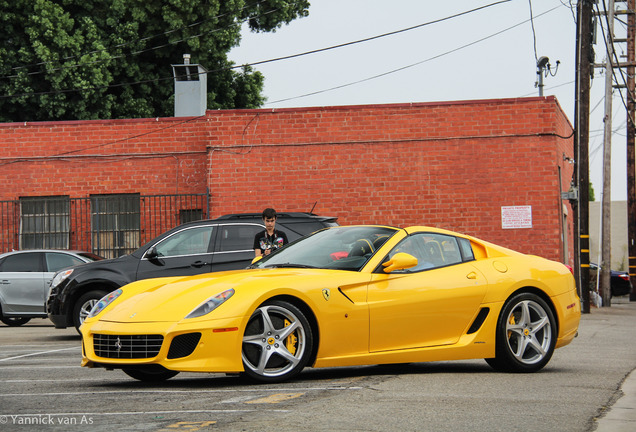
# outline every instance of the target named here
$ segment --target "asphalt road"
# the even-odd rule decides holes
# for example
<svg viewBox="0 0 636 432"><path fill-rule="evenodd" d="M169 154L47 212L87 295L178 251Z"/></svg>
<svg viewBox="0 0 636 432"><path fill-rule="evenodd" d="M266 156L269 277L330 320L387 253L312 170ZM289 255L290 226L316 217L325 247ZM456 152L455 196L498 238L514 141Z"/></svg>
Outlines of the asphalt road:
<svg viewBox="0 0 636 432"><path fill-rule="evenodd" d="M604 415L621 395L620 384L636 366L636 303L614 303L611 308L594 309L582 319L578 338L570 345L557 351L548 366L538 373L525 375L496 373L482 360L348 368L307 370L295 381L277 385L253 385L233 376L214 374L182 374L160 385L150 385L135 381L121 372L80 368L80 340L73 329L56 330L45 320L35 320L21 328L0 327L0 431L90 430L95 431L184 431L207 430L240 431L527 431L591 431L597 428L596 419Z"/></svg>

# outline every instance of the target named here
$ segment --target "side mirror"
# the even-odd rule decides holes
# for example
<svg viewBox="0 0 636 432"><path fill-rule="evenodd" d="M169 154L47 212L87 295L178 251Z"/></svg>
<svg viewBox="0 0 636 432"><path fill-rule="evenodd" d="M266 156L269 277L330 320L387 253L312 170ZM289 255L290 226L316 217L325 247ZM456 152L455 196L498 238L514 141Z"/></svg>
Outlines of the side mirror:
<svg viewBox="0 0 636 432"><path fill-rule="evenodd" d="M253 264L257 262L263 258L263 255L258 255L260 256L256 256L251 262L251 264Z"/></svg>
<svg viewBox="0 0 636 432"><path fill-rule="evenodd" d="M145 256L148 260L152 260L158 258L158 253L155 247L151 247L151 248L147 250Z"/></svg>
<svg viewBox="0 0 636 432"><path fill-rule="evenodd" d="M390 260L382 264L385 267L384 270L385 273L390 273L397 270L402 270L414 267L418 264L417 258L411 255L406 253L401 252L395 254Z"/></svg>

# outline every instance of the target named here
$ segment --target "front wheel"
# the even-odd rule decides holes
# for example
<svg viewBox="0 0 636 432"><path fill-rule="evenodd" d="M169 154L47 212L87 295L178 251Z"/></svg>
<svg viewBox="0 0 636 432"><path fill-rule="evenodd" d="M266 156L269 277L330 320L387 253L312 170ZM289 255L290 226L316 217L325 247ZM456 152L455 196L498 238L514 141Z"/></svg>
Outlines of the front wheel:
<svg viewBox="0 0 636 432"><path fill-rule="evenodd" d="M305 315L296 307L288 302L275 300L264 304L255 311L248 321L243 338L242 349L242 356L245 373L248 377L261 382L273 383L290 379L300 373L307 363L311 355L313 340L312 329Z"/></svg>
<svg viewBox="0 0 636 432"><path fill-rule="evenodd" d="M515 296L506 302L499 318L496 333L496 358L485 359L492 367L498 370L510 372L535 372L546 366L554 351L557 337L556 328L556 322L552 310L543 299L533 293L522 293Z"/></svg>
<svg viewBox="0 0 636 432"><path fill-rule="evenodd" d="M3 316L0 320L5 324L12 327L21 326L29 322L31 318L21 317L13 317Z"/></svg>

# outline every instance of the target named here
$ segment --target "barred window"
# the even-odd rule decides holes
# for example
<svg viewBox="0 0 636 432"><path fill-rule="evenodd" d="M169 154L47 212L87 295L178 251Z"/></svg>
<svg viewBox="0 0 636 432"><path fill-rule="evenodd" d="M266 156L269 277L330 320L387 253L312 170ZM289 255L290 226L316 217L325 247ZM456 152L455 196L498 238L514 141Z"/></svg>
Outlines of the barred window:
<svg viewBox="0 0 636 432"><path fill-rule="evenodd" d="M53 197L34 197L20 198L20 249L36 249L40 248L55 249L69 249L70 227L70 199L66 196L55 196Z"/></svg>
<svg viewBox="0 0 636 432"><path fill-rule="evenodd" d="M183 209L179 211L179 218L181 224L194 221L198 221L203 219L203 213L202 209Z"/></svg>
<svg viewBox="0 0 636 432"><path fill-rule="evenodd" d="M93 253L108 258L114 258L131 253L140 246L140 194L122 194L120 195L91 195L92 235Z"/></svg>

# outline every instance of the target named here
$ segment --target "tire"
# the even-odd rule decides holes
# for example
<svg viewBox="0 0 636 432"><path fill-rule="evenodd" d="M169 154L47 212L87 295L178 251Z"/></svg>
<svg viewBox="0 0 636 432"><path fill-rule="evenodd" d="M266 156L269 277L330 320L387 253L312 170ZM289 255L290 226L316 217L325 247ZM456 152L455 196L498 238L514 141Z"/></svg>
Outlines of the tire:
<svg viewBox="0 0 636 432"><path fill-rule="evenodd" d="M0 320L5 324L8 326L13 327L21 326L27 323L31 320L31 318L21 317L13 317L3 316Z"/></svg>
<svg viewBox="0 0 636 432"><path fill-rule="evenodd" d="M275 300L261 305L249 319L244 333L242 347L242 358L246 377L264 383L273 383L288 380L300 373L307 363L312 354L313 334L310 324L304 314L296 307L288 302Z"/></svg>
<svg viewBox="0 0 636 432"><path fill-rule="evenodd" d="M530 293L521 293L508 300L503 308L498 321L496 332L496 358L485 360L495 369L507 372L535 372L543 368L553 355L557 338L556 323L553 312L546 302L537 295Z"/></svg>
<svg viewBox="0 0 636 432"><path fill-rule="evenodd" d="M73 314L72 316L74 325L79 334L79 328L90 312L93 306L102 298L108 293L100 290L94 290L86 293L80 296L76 302L73 308Z"/></svg>
<svg viewBox="0 0 636 432"><path fill-rule="evenodd" d="M124 373L133 378L145 382L162 382L167 380L179 374L179 371L174 371L163 368L159 369L150 369L146 370L142 369L123 369Z"/></svg>

